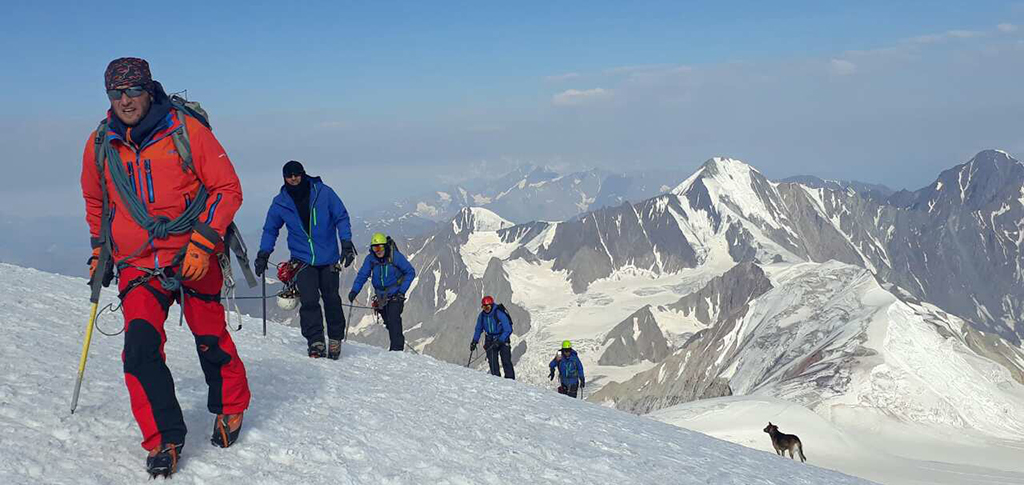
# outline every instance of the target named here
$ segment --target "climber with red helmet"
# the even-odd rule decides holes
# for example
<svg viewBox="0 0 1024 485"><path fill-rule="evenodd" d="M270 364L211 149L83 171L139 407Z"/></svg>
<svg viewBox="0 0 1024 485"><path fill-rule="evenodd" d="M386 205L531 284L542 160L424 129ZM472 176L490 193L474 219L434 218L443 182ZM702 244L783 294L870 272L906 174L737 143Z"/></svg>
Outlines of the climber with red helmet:
<svg viewBox="0 0 1024 485"><path fill-rule="evenodd" d="M510 339L512 332L512 323L503 305L496 305L493 296L484 296L481 302L482 310L478 316L474 335L470 347L471 352L475 351L481 334L486 333L484 347L488 361L491 375L500 376L498 359L500 358L505 378L515 379L515 374L513 366L510 344Z"/></svg>

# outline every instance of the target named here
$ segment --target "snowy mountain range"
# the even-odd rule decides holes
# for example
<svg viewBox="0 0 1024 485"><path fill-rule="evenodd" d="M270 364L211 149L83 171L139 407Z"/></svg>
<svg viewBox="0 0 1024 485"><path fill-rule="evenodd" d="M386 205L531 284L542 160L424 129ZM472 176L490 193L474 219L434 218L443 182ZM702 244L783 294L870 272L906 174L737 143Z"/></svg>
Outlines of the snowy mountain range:
<svg viewBox="0 0 1024 485"><path fill-rule="evenodd" d="M697 399L734 395L759 395L790 400L833 420L842 410L886 414L910 422L957 427L1004 438L1024 432L1019 416L1024 415L1024 357L1020 345L1024 276L1021 272L1024 210L1024 165L1001 151L984 151L965 163L942 173L934 184L920 190L894 193L771 181L745 162L715 157L670 192L648 199L589 212L567 221L512 223L485 208L467 208L432 234L403 243L421 275L406 308L407 336L418 351L464 365L480 296L490 294L509 305L516 322L514 349L519 379L543 386L547 363L561 339L572 340L591 376L593 401L641 414ZM380 337L382 329L364 317L353 338Z"/></svg>
<svg viewBox="0 0 1024 485"><path fill-rule="evenodd" d="M491 207L461 207L423 236L401 239L399 245L419 271L405 308L406 336L413 351L464 367L480 298L487 293L506 304L515 322L513 353L520 382L548 389L548 363L561 340L571 340L588 372L587 398L592 402L692 428L763 450L763 437L708 417L717 414L751 426L761 420L803 416L797 425L815 422L816 435L840 448L861 442L849 455L831 454L832 466L888 482L893 476L849 460L880 460L868 442L849 435L907 426L907 435L978 445L970 473L958 465L937 472L935 483L958 483L966 472L1008 483L1023 477L1009 464L1024 428L1024 353L1022 349L1024 298L1024 165L1003 152L988 150L940 174L935 182L917 191L888 192L884 187L811 178L775 182L738 159L713 158L676 186L645 199L628 200L554 220L517 220ZM387 333L370 315L356 313L349 338L381 346ZM938 460L963 463L951 443L949 452L927 447L910 458L922 470ZM565 180L540 172L515 190L538 189ZM913 483L915 475L908 472L892 482ZM888 460L889 467L905 469L908 462ZM39 293L70 302L56 290ZM18 303L40 308L28 295ZM486 365L479 357L470 367L480 371Z"/></svg>
<svg viewBox="0 0 1024 485"><path fill-rule="evenodd" d="M605 207L618 205L626 201L638 201L668 191L674 183L686 177L683 169L651 169L634 171L629 173L615 173L599 169L591 169L562 173L551 168L526 164L497 177L478 177L459 184L437 187L429 192L408 198L354 217L354 232L359 234L380 231L400 237L417 236L431 232L438 224L449 220L461 209L469 207L484 207L516 222L540 220L558 221L571 219L583 213Z"/></svg>

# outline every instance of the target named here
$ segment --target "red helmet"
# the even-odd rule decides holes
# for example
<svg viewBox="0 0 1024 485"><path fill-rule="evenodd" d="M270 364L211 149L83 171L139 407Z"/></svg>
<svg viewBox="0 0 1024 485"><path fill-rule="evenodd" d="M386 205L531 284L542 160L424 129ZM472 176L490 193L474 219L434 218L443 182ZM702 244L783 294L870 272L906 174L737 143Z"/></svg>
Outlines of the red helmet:
<svg viewBox="0 0 1024 485"><path fill-rule="evenodd" d="M481 306L489 305L493 305L494 301L493 297L489 296L484 296L481 302Z"/></svg>

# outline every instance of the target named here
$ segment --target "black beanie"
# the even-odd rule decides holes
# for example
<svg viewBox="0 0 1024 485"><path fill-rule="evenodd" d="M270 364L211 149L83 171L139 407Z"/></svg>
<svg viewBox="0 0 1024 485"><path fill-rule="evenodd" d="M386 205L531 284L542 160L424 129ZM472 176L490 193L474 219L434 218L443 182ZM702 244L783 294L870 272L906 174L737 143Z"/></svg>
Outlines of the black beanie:
<svg viewBox="0 0 1024 485"><path fill-rule="evenodd" d="M305 175L304 168L300 162L293 160L286 163L283 167L282 173L284 177L288 177L290 175L298 174Z"/></svg>

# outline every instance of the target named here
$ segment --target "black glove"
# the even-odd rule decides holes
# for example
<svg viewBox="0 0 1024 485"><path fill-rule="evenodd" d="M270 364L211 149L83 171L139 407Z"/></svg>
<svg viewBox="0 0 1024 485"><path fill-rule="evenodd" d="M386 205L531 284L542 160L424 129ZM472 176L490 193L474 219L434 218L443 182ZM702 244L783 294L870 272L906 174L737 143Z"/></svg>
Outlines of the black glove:
<svg viewBox="0 0 1024 485"><path fill-rule="evenodd" d="M552 368L549 374L549 380L553 380L555 373L554 369Z"/></svg>
<svg viewBox="0 0 1024 485"><path fill-rule="evenodd" d="M391 296L391 299L403 302L407 299L404 293L396 293Z"/></svg>
<svg viewBox="0 0 1024 485"><path fill-rule="evenodd" d="M581 379L579 382L579 388L585 388L585 381Z"/></svg>
<svg viewBox="0 0 1024 485"><path fill-rule="evenodd" d="M348 301L351 303L349 304L353 303L358 295L355 291L350 291L348 295Z"/></svg>
<svg viewBox="0 0 1024 485"><path fill-rule="evenodd" d="M345 267L349 267L355 259L356 255L356 250L354 244L349 240L341 240L342 252L342 258Z"/></svg>
<svg viewBox="0 0 1024 485"><path fill-rule="evenodd" d="M270 254L263 251L259 251L256 258L254 263L254 267L256 275L263 277L267 267Z"/></svg>
<svg viewBox="0 0 1024 485"><path fill-rule="evenodd" d="M475 351L477 347L478 342L476 341L472 341L470 347L471 352Z"/></svg>

